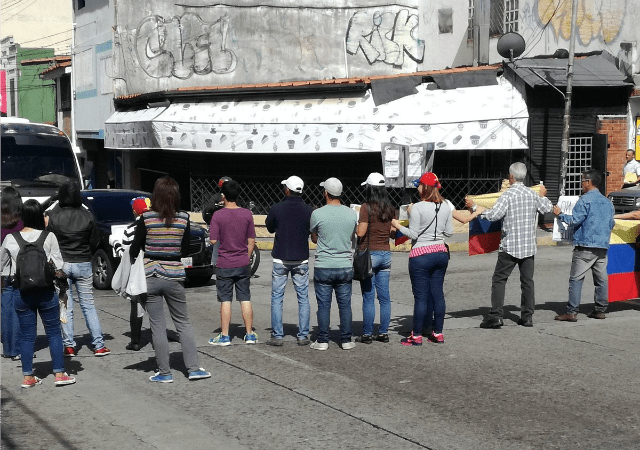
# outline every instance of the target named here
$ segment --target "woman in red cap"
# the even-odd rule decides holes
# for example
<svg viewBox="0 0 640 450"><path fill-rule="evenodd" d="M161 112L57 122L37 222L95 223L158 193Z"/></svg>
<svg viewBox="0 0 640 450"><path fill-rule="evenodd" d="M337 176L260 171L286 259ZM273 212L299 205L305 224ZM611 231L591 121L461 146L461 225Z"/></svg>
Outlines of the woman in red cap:
<svg viewBox="0 0 640 450"><path fill-rule="evenodd" d="M136 227L142 214L150 209L150 199L147 197L138 197L131 200L131 204L135 219L124 231L122 238L122 242L116 242L112 244L114 251L116 257L121 258L127 248L129 248L134 238ZM130 315L131 339L130 343L126 346L126 350L140 351L140 346L144 309L140 303L141 297L137 295L130 298L131 304Z"/></svg>
<svg viewBox="0 0 640 450"><path fill-rule="evenodd" d="M442 196L439 191L441 185L435 173L427 172L417 180L417 186L421 201L411 206L409 210L409 227L405 227L396 219L392 219L392 226L412 239L412 248L409 255L409 270L414 298L414 306L413 329L410 336L401 340L403 345L412 346L422 345L422 331L425 320L435 316L435 321L428 339L437 343L445 343L442 332L445 312L445 302L443 290L443 283L449 260L448 250L445 245L444 238L453 235L453 226L452 207Z"/></svg>

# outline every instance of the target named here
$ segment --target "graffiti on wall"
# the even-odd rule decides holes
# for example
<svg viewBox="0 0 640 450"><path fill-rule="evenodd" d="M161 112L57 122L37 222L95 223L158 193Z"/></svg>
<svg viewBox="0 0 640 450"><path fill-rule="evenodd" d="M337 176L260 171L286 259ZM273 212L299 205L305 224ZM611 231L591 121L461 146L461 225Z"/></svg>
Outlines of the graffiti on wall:
<svg viewBox="0 0 640 450"><path fill-rule="evenodd" d="M167 20L157 15L149 16L143 19L137 27L134 46L140 68L151 77L158 78L172 76L181 79L189 79L193 74L206 75L211 73L222 74L231 72L235 69L237 60L234 52L226 48L226 44L229 21L227 17L222 17L211 23L204 22L196 13L186 13L180 16L175 16Z"/></svg>
<svg viewBox="0 0 640 450"><path fill-rule="evenodd" d="M577 15L577 35L581 43L586 45L600 36L606 44L612 42L620 33L625 12L627 0L611 0L605 3L600 0L579 0ZM571 32L572 1L559 2L556 0L538 0L537 12L542 24L551 23L556 39L561 38L569 41Z"/></svg>
<svg viewBox="0 0 640 450"><path fill-rule="evenodd" d="M361 50L368 63L372 65L377 62L382 62L395 67L403 67L405 54L415 62L422 63L424 58L425 45L424 40L417 39L418 27L418 15L410 14L408 10L403 9L396 13L376 11L372 13L364 11L358 11L351 17L346 36L346 45L347 53L354 55Z"/></svg>

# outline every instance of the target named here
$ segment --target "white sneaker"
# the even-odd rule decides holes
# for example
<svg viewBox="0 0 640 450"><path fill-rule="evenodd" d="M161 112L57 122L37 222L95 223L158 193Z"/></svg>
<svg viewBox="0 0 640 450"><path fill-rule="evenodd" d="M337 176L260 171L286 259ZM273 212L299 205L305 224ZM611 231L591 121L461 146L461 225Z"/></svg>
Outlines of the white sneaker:
<svg viewBox="0 0 640 450"><path fill-rule="evenodd" d="M323 351L328 349L328 343L321 343L317 341L314 341L314 342L310 344L310 348L313 349Z"/></svg>
<svg viewBox="0 0 640 450"><path fill-rule="evenodd" d="M349 350L355 348L355 346L356 346L354 342L345 342L341 344L341 348L344 350Z"/></svg>

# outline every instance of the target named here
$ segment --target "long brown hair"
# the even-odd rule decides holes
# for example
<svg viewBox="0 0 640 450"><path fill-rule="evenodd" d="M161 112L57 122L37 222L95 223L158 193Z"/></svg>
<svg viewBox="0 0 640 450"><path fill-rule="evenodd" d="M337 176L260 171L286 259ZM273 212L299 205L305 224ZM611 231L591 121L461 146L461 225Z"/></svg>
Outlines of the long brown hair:
<svg viewBox="0 0 640 450"><path fill-rule="evenodd" d="M429 202L440 203L444 202L444 199L440 193L438 188L431 186L420 183L422 184L423 188L421 195L421 200Z"/></svg>
<svg viewBox="0 0 640 450"><path fill-rule="evenodd" d="M1 190L1 224L3 228L12 228L19 222L23 206L21 195L15 188L9 186Z"/></svg>
<svg viewBox="0 0 640 450"><path fill-rule="evenodd" d="M159 213L161 218L165 221L165 225L168 226L172 223L175 218L176 214L180 209L180 193L178 183L172 178L167 175L156 180L151 198L151 209Z"/></svg>

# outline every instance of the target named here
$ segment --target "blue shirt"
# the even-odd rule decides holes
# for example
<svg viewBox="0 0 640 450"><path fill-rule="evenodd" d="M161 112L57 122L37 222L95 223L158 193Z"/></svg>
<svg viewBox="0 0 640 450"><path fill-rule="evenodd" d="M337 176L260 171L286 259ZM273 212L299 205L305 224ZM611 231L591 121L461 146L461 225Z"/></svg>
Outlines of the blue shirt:
<svg viewBox="0 0 640 450"><path fill-rule="evenodd" d="M266 218L265 223L268 231L275 234L272 257L284 261L301 261L309 259L309 246L310 220L312 212L312 207L304 203L301 197L285 197L285 200L272 206Z"/></svg>
<svg viewBox="0 0 640 450"><path fill-rule="evenodd" d="M593 189L582 195L573 208L572 214L560 214L559 218L574 229L573 240L574 245L577 246L609 249L610 234L615 224L613 217L614 213L614 208L610 200L603 196L598 189Z"/></svg>

